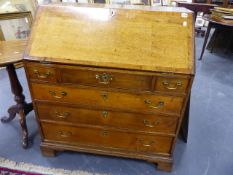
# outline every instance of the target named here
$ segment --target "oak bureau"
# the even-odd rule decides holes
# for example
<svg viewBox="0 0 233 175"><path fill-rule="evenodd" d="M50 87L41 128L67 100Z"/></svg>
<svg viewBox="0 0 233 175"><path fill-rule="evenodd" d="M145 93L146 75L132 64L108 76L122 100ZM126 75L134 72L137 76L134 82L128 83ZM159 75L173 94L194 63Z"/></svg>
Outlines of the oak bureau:
<svg viewBox="0 0 233 175"><path fill-rule="evenodd" d="M56 151L68 150L140 159L156 163L159 169L170 171L172 167L172 155L188 102L195 71L194 66L194 39L193 16L192 12L182 8L103 5L66 5L59 4L55 5L41 6L38 11L27 46L24 57L24 64L42 139L41 150L44 155L53 156Z"/></svg>

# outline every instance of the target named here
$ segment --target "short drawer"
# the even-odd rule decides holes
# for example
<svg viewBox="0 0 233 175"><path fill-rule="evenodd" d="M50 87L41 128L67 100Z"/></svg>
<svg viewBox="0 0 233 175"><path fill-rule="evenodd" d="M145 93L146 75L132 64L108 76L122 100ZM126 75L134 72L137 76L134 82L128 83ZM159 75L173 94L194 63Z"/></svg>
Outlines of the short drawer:
<svg viewBox="0 0 233 175"><path fill-rule="evenodd" d="M137 131L150 132L157 132L171 134L175 134L176 128L177 128L178 118L173 116L151 115L145 115L134 113L120 112L105 110L95 110L70 107L61 106L59 105L43 104L39 103L41 104L37 104L37 112L39 116L40 120L46 120L59 121L68 122L72 124L83 124L96 126L105 126L123 129L128 129Z"/></svg>
<svg viewBox="0 0 233 175"><path fill-rule="evenodd" d="M33 98L39 100L44 100L58 102L64 102L72 104L95 106L103 108L113 108L123 110L139 112L160 112L165 113L180 114L183 105L183 101L184 101L183 97L168 96L145 94L138 94L118 92L112 92L104 91L93 89L79 88L65 87L52 85L40 84L36 84L32 83L32 88Z"/></svg>
<svg viewBox="0 0 233 175"><path fill-rule="evenodd" d="M189 83L189 81L188 77L186 78L170 77L171 78L165 77L164 77L160 76L162 77L158 77L156 78L155 89L156 91L171 92L183 93L187 92Z"/></svg>
<svg viewBox="0 0 233 175"><path fill-rule="evenodd" d="M69 83L81 85L94 86L102 87L115 88L123 89L142 90L148 91L152 90L152 82L153 76L139 75L135 74L123 73L110 72L106 70L107 71L98 71L86 69L61 69L61 82L64 83Z"/></svg>
<svg viewBox="0 0 233 175"><path fill-rule="evenodd" d="M106 147L119 149L135 151L142 152L147 152L151 154L161 153L166 154L170 154L171 147L173 139L173 137L148 135L140 134L128 133L120 131L102 129L85 127L75 127L57 124L54 124L42 122L41 124L44 137L44 139L48 141L63 142L72 145L78 145L76 144L85 145L90 145L102 147Z"/></svg>
<svg viewBox="0 0 233 175"><path fill-rule="evenodd" d="M28 77L31 80L33 80L45 82L54 82L58 81L56 79L56 69L50 66L46 65L41 65L37 63L26 63L26 69Z"/></svg>

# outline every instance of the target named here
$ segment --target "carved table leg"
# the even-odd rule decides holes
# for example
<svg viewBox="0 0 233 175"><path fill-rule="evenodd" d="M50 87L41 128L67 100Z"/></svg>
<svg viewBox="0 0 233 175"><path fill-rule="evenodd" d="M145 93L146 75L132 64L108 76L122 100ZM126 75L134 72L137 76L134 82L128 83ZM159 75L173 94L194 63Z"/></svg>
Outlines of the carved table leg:
<svg viewBox="0 0 233 175"><path fill-rule="evenodd" d="M26 122L26 116L33 108L32 103L27 104L25 101L25 97L22 92L23 92L22 86L21 85L19 81L16 73L15 68L13 64L11 64L6 66L9 77L11 88L12 93L15 95L14 100L15 98L16 105L11 106L8 110L9 116L10 117L5 117L1 118L1 122L6 123L11 121L15 118L16 114L19 114L20 118L20 123L22 130L22 144L24 148L27 148L28 144L28 132Z"/></svg>
<svg viewBox="0 0 233 175"><path fill-rule="evenodd" d="M9 117L5 117L7 116L1 118L1 122L3 123L7 123L11 121L15 118L17 111L17 105L14 105L12 106L8 109Z"/></svg>

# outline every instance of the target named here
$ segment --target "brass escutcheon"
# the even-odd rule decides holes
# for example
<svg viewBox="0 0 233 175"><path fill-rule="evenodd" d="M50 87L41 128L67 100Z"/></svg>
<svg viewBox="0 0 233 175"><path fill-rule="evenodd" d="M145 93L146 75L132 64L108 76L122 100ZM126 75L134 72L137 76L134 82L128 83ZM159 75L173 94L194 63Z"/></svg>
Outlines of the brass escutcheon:
<svg viewBox="0 0 233 175"><path fill-rule="evenodd" d="M108 111L102 111L102 115L104 119L105 117L105 120L108 116Z"/></svg>
<svg viewBox="0 0 233 175"><path fill-rule="evenodd" d="M109 134L107 130L103 130L102 132L101 130L101 135L103 136L107 136Z"/></svg>
<svg viewBox="0 0 233 175"><path fill-rule="evenodd" d="M106 85L111 83L109 82L113 80L113 76L110 75L106 73L102 73L104 74L96 74L96 76L95 76L98 81L99 79L99 83L101 84L105 84Z"/></svg>
<svg viewBox="0 0 233 175"><path fill-rule="evenodd" d="M108 98L108 93L106 92L101 92L101 97L105 100L109 99Z"/></svg>

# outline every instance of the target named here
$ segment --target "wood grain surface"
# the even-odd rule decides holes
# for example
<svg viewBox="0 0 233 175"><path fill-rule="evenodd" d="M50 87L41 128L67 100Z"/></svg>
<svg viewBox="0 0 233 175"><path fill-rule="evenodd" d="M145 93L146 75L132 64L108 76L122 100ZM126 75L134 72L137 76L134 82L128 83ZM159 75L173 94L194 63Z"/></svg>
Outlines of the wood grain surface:
<svg viewBox="0 0 233 175"><path fill-rule="evenodd" d="M53 5L40 7L31 34L25 59L43 61L72 64L129 69L139 70L168 72L185 73L194 73L194 64L193 59L194 55L193 42L194 44L193 31L193 13L182 8L167 8L124 6L123 7L107 5L83 5L71 6Z"/></svg>
<svg viewBox="0 0 233 175"><path fill-rule="evenodd" d="M63 125L58 125L60 124L55 125L51 123L42 122L42 127L45 131L45 139L57 142L65 143L69 145L83 144L88 145L92 145L104 147L116 148L126 150L133 150L139 152L148 152L151 154L170 154L171 147L171 143L173 139L172 137L164 136L153 136L138 134L122 132L105 129L101 129L85 127L75 127Z"/></svg>
<svg viewBox="0 0 233 175"><path fill-rule="evenodd" d="M11 63L16 63L22 61L23 57L23 54L26 47L26 40L13 40L11 41L0 41L0 66L4 66Z"/></svg>
<svg viewBox="0 0 233 175"><path fill-rule="evenodd" d="M139 132L161 134L165 135L169 134L174 137L176 129L178 119L176 116L156 115L149 115L126 112L111 111L103 109L103 110L97 109L99 110L93 109L88 109L77 107L71 107L65 106L49 103L37 103L37 108L38 116L40 117L40 121L52 121L56 123L62 123L75 126L82 125L98 127L118 128L120 129L129 130L135 132Z"/></svg>
<svg viewBox="0 0 233 175"><path fill-rule="evenodd" d="M66 103L80 105L87 105L93 107L109 108L113 108L121 110L125 110L134 112L163 113L180 115L184 99L181 97L167 96L157 95L147 94L149 93L135 94L129 93L113 92L106 90L99 90L87 88L74 88L62 86L58 86L42 84L37 84L33 83L31 84L32 88L31 91L33 96L35 100L58 102L59 103Z"/></svg>
<svg viewBox="0 0 233 175"><path fill-rule="evenodd" d="M182 8L136 6L98 5L56 5L40 6L31 34L24 59L25 68L42 138L41 150L44 155L53 156L56 151L69 150L92 153L142 159L156 163L158 168L162 170L171 171L172 167L172 155L184 115L188 118L187 110L189 106L188 101L195 71L194 54L193 13Z"/></svg>

